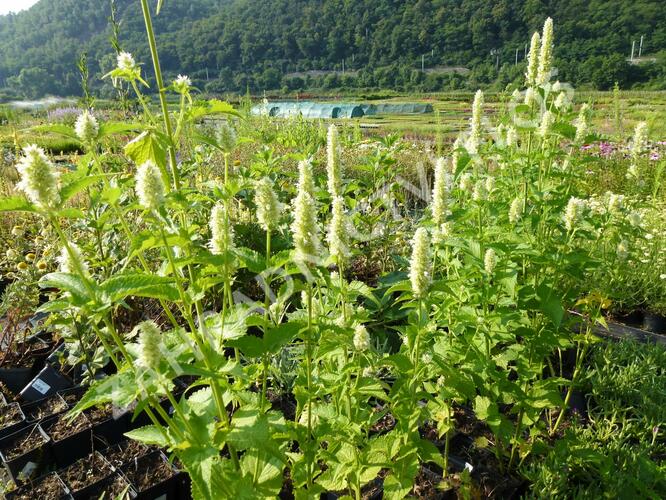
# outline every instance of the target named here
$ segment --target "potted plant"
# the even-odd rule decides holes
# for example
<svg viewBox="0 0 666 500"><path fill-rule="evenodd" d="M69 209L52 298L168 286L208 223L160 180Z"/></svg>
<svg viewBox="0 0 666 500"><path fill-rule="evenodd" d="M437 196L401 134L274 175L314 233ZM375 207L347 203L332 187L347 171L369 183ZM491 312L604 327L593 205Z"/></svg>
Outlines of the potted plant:
<svg viewBox="0 0 666 500"><path fill-rule="evenodd" d="M11 404L3 406L0 415L0 439L1 439L17 431L26 425L26 418L18 403L11 403Z"/></svg>
<svg viewBox="0 0 666 500"><path fill-rule="evenodd" d="M37 476L41 469L51 461L50 446L50 438L38 424L21 430L0 440L0 458L10 477L16 484L20 484L24 481Z"/></svg>
<svg viewBox="0 0 666 500"><path fill-rule="evenodd" d="M68 406L64 399L58 394L53 395L27 404L25 404L22 408L26 418L26 423L30 424L38 422L50 417L61 414L67 410Z"/></svg>
<svg viewBox="0 0 666 500"><path fill-rule="evenodd" d="M113 470L111 466L99 452L95 451L87 456L80 459L60 472L60 476L74 498L91 498L90 491L96 488L100 483L113 474Z"/></svg>
<svg viewBox="0 0 666 500"><path fill-rule="evenodd" d="M126 476L137 493L137 499L141 499L150 500L158 498L163 498L166 500L177 500L179 491L178 482L180 471L173 466L161 452L153 452L129 463L122 467L122 472Z"/></svg>
<svg viewBox="0 0 666 500"><path fill-rule="evenodd" d="M72 463L73 461L86 456L91 452L92 444L92 426L86 416L82 414L71 420L66 413L51 418L42 423L41 426L50 439L53 454L56 464L60 467L64 467Z"/></svg>
<svg viewBox="0 0 666 500"><path fill-rule="evenodd" d="M25 500L48 499L52 499L56 500L60 499L67 498L69 492L59 476L55 471L50 473L6 494L6 500Z"/></svg>

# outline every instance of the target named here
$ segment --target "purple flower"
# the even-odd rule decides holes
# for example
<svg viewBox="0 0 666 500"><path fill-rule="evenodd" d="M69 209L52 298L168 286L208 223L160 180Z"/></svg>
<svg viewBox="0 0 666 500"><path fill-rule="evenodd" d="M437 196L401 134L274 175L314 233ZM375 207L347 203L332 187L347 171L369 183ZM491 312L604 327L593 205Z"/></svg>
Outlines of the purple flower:
<svg viewBox="0 0 666 500"><path fill-rule="evenodd" d="M599 144L599 148L601 155L608 157L609 156L614 152L614 148L612 144L607 142L602 142Z"/></svg>
<svg viewBox="0 0 666 500"><path fill-rule="evenodd" d="M661 159L661 155L657 152L652 152L650 156L650 160L655 161L657 161Z"/></svg>

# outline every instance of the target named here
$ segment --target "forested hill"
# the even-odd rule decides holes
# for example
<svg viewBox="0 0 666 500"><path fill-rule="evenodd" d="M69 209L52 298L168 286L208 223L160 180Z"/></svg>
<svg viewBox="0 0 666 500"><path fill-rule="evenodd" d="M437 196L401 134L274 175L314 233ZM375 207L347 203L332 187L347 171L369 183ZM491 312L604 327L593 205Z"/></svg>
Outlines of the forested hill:
<svg viewBox="0 0 666 500"><path fill-rule="evenodd" d="M482 87L502 88L522 77L526 44L532 32L540 28L547 15L555 20L556 60L560 80L607 89L617 80L623 88L634 86L666 89L666 11L662 0L210 0L165 0L161 14L154 19L163 66L167 74L188 73L197 86L214 92L281 89L375 87L430 91ZM70 95L81 92L75 60L86 50L91 71L99 92L109 91L97 79L114 65L115 53L109 42L111 0L42 0L26 12L0 17L0 87L31 97L47 93ZM150 63L139 0L116 0L122 49L132 52L140 62ZM643 35L643 63L629 64L632 41L636 40L636 56Z"/></svg>

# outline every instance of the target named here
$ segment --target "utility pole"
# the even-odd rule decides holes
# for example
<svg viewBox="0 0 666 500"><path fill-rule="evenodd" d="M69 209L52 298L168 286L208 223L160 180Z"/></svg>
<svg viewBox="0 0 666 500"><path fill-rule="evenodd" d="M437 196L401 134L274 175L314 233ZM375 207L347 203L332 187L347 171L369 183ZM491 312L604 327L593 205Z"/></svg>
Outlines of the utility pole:
<svg viewBox="0 0 666 500"><path fill-rule="evenodd" d="M207 66L206 68L206 79L208 82L209 78L209 72Z"/></svg>
<svg viewBox="0 0 666 500"><path fill-rule="evenodd" d="M527 54L528 46L529 45L525 44L524 51L524 59L527 59Z"/></svg>
<svg viewBox="0 0 666 500"><path fill-rule="evenodd" d="M630 59L633 63L634 58L635 48L636 43L634 39L632 42L631 56Z"/></svg>
<svg viewBox="0 0 666 500"><path fill-rule="evenodd" d="M345 60L343 57L342 62L342 72L344 76L345 73Z"/></svg>
<svg viewBox="0 0 666 500"><path fill-rule="evenodd" d="M641 58L643 46L644 35L641 35L639 49L638 57Z"/></svg>
<svg viewBox="0 0 666 500"><path fill-rule="evenodd" d="M519 64L518 63L518 56L519 50L517 47L515 54L515 65Z"/></svg>
<svg viewBox="0 0 666 500"><path fill-rule="evenodd" d="M426 72L425 71L425 55L422 55L421 60L422 73Z"/></svg>

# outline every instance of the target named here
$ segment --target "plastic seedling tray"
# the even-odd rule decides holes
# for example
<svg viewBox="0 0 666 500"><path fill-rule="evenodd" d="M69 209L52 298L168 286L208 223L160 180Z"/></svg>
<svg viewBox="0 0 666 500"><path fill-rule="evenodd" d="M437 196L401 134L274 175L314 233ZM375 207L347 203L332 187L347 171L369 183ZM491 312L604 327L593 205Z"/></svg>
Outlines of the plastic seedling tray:
<svg viewBox="0 0 666 500"><path fill-rule="evenodd" d="M11 420L3 427L0 427L0 439L5 437L18 431L26 426L26 418L18 403L12 403L8 405L5 405L2 409L2 414L7 417L11 416Z"/></svg>
<svg viewBox="0 0 666 500"><path fill-rule="evenodd" d="M137 493L137 500L179 500L180 489L179 485L181 473L178 469L173 466L161 452L153 452L129 463L122 467L122 472L128 479Z"/></svg>
<svg viewBox="0 0 666 500"><path fill-rule="evenodd" d="M31 482L13 491L6 494L6 500L62 500L71 498L68 490L56 472L52 472Z"/></svg>
<svg viewBox="0 0 666 500"><path fill-rule="evenodd" d="M26 480L36 476L44 467L52 462L50 439L39 424L23 429L0 440L0 458L11 479L17 484L21 484Z"/></svg>
<svg viewBox="0 0 666 500"><path fill-rule="evenodd" d="M68 410L68 405L59 394L54 394L50 396L33 402L31 402L23 405L22 409L26 417L27 424L37 423L38 422L60 414Z"/></svg>
<svg viewBox="0 0 666 500"><path fill-rule="evenodd" d="M20 395L25 401L36 401L62 390L72 387L73 383L70 379L48 364L40 372L21 392Z"/></svg>
<svg viewBox="0 0 666 500"><path fill-rule="evenodd" d="M82 498L80 499L99 498L90 494L115 472L111 466L99 452L95 451L87 456L83 457L59 472L59 474L72 495L75 499Z"/></svg>
<svg viewBox="0 0 666 500"><path fill-rule="evenodd" d="M67 466L91 453L92 449L92 426L85 415L80 415L71 422L66 413L46 420L41 425L44 430L51 439L51 446L54 458L57 466L62 468Z"/></svg>

